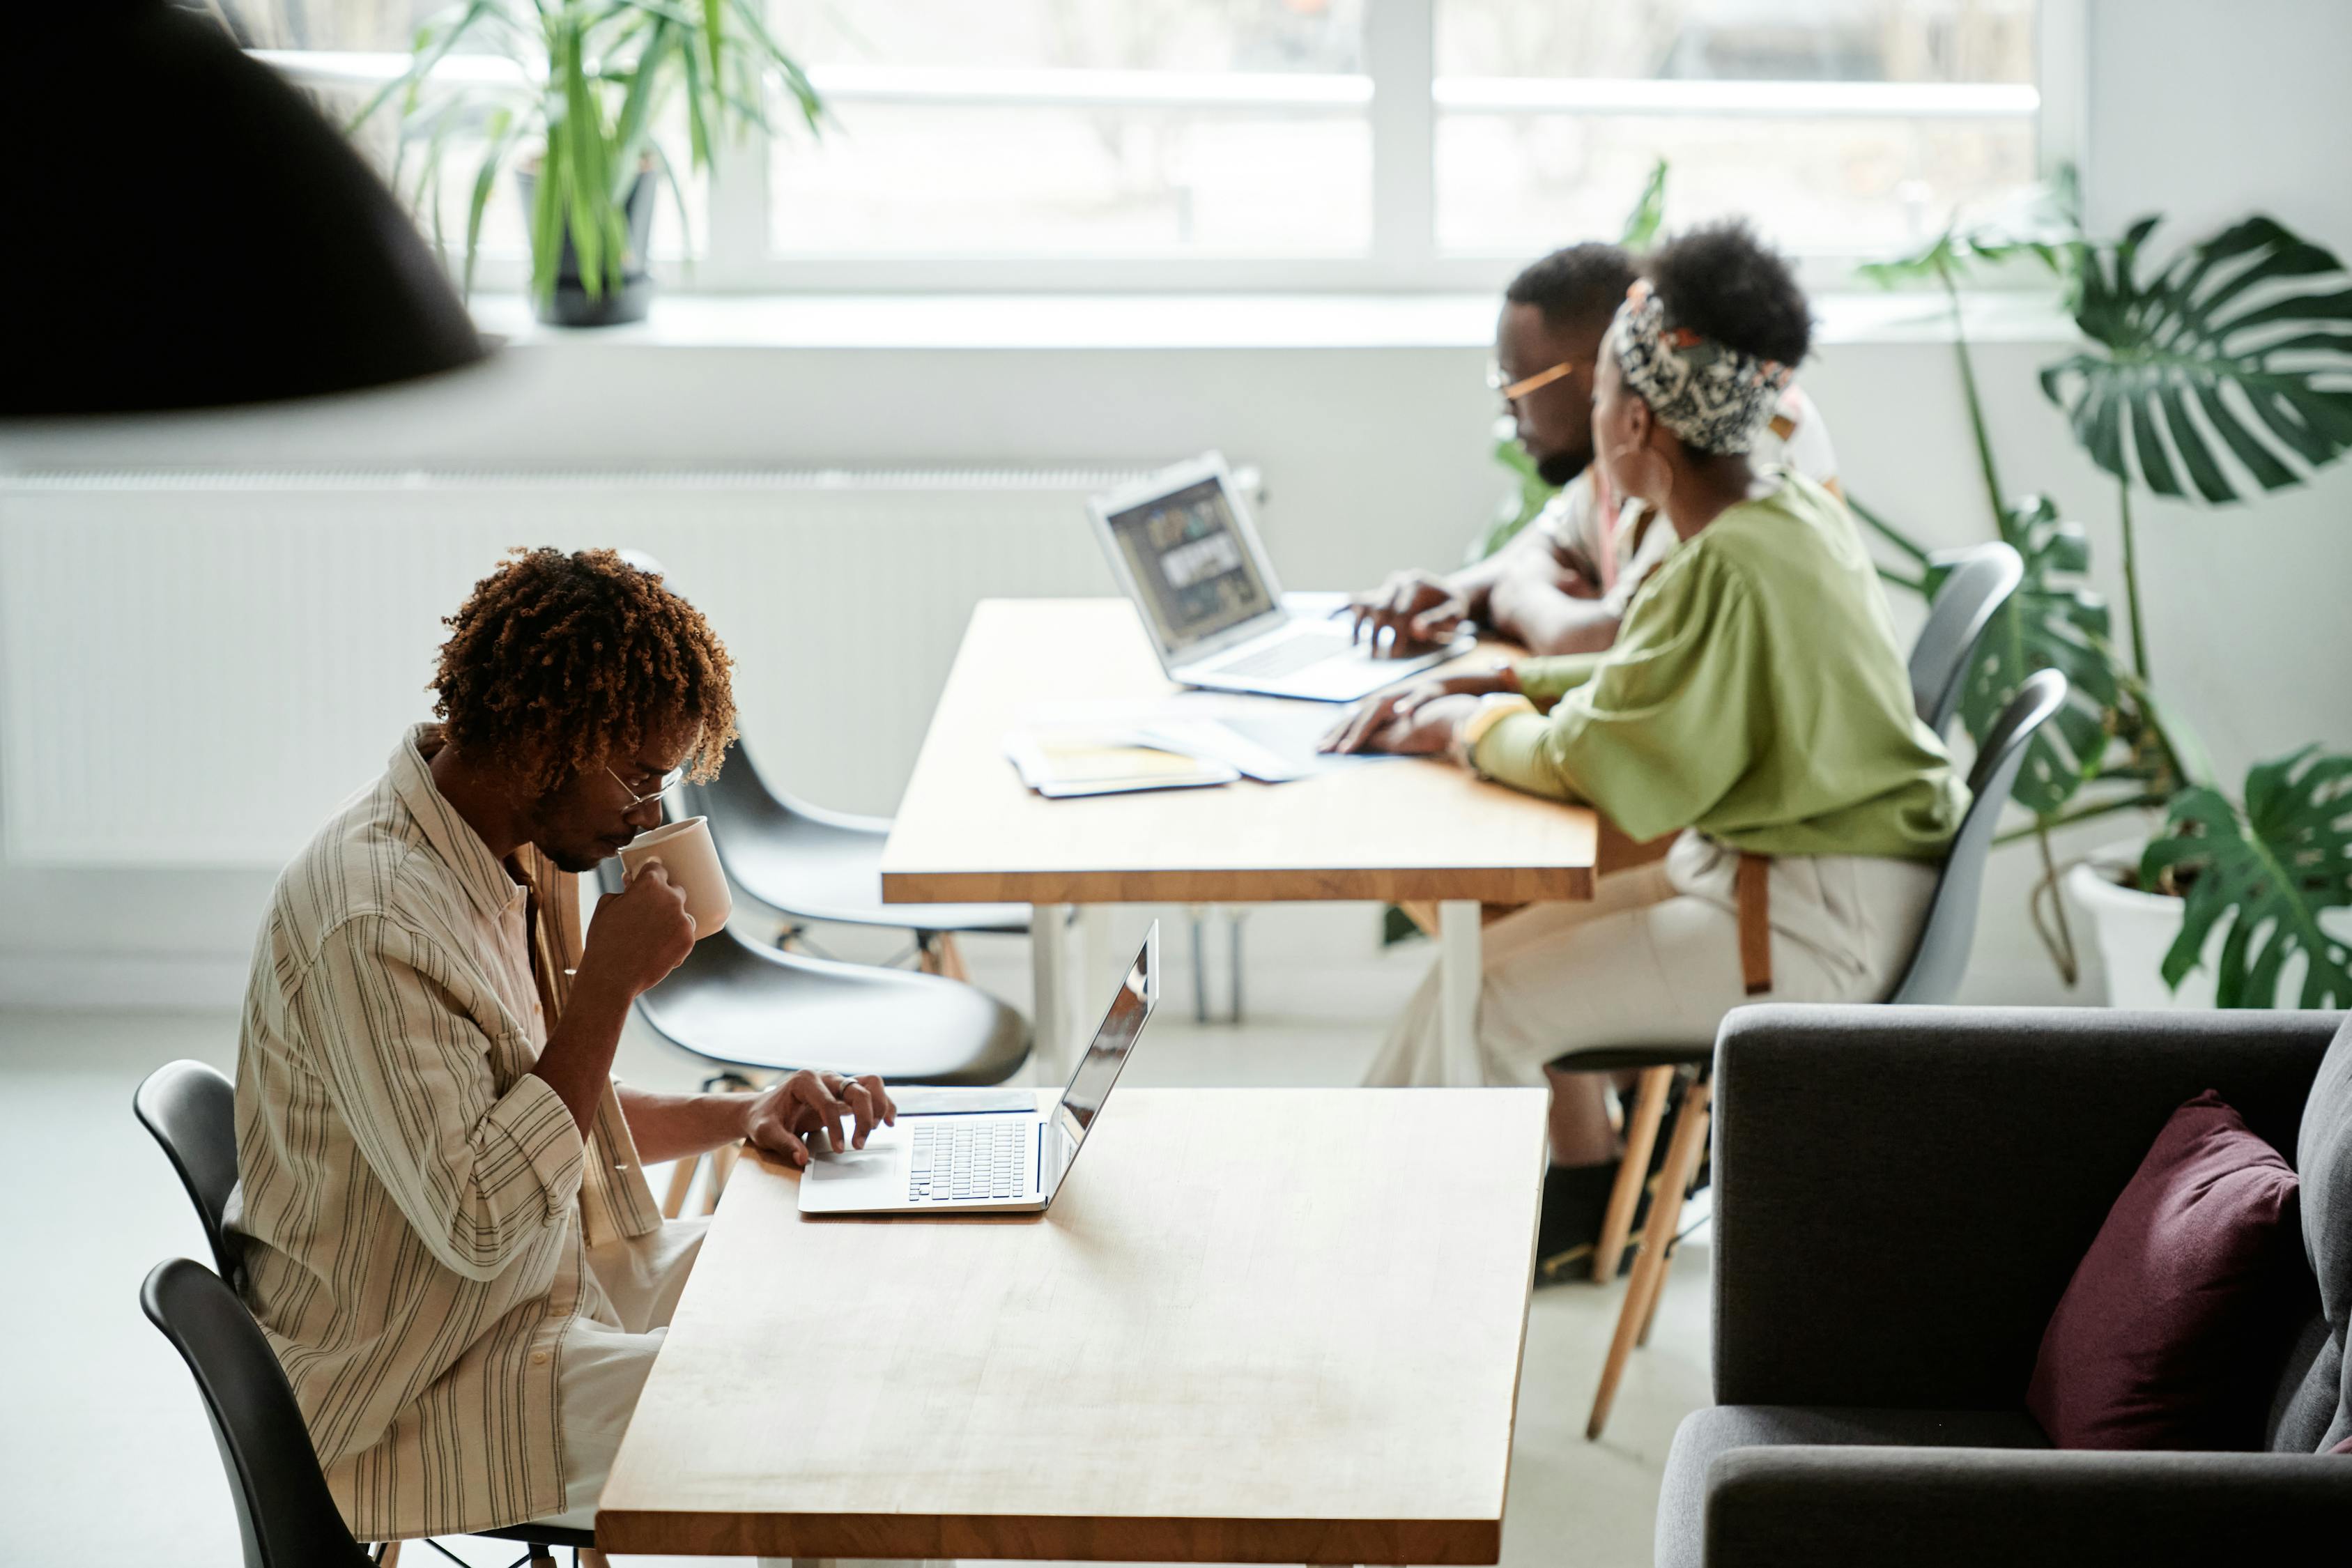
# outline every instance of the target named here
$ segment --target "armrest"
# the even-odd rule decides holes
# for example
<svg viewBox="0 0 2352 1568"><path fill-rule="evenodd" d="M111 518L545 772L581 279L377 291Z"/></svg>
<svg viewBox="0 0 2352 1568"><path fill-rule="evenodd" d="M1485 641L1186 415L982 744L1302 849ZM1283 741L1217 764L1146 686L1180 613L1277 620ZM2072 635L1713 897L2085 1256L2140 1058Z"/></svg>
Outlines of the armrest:
<svg viewBox="0 0 2352 1568"><path fill-rule="evenodd" d="M1707 1472L1704 1563L1710 1568L1839 1568L1839 1564L1903 1564L1905 1568L2088 1568L2100 1564L2252 1561L2263 1554L2262 1542L2344 1540L2352 1529L2352 1460L2323 1455L2049 1452L1890 1447L1756 1447L1725 1453Z"/></svg>
<svg viewBox="0 0 2352 1568"><path fill-rule="evenodd" d="M1719 1035L1715 1135L1715 1391L1718 1403L1992 1409L2019 1405L2047 1317L2109 1209L2173 1109L2203 1089L2216 1089L2290 1158L2308 1089L2340 1014L1772 1005L1734 1011Z"/></svg>

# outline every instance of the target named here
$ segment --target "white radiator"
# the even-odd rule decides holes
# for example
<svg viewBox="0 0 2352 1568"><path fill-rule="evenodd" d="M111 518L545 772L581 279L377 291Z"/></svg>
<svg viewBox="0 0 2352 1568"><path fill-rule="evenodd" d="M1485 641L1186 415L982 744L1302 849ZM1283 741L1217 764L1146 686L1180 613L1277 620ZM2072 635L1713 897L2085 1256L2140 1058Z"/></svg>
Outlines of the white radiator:
<svg viewBox="0 0 2352 1568"><path fill-rule="evenodd" d="M1096 472L715 472L614 474L62 474L0 476L0 800L6 859L20 865L278 865L346 795L376 776L404 725L429 715L428 680L444 616L512 544L634 547L654 554L730 644L744 732L769 774L821 804L885 815L895 807L973 603L985 596L1054 596L1112 593L1111 577L1084 516L1085 496L1127 475Z"/></svg>

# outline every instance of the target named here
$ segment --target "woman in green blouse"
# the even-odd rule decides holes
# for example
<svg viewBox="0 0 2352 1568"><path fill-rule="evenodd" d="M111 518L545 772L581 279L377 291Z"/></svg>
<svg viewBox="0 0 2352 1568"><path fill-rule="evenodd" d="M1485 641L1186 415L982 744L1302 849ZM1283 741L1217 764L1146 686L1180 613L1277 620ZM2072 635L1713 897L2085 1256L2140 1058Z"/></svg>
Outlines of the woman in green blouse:
<svg viewBox="0 0 2352 1568"><path fill-rule="evenodd" d="M1553 1087L1553 1150L1540 1248L1547 1277L1562 1277L1589 1256L1619 1152L1600 1076L1549 1070L1548 1064L1577 1047L1708 1038L1725 1013L1757 993L1775 1001L1878 1001L1900 979L1967 796L1938 739L1919 721L1875 573L1836 499L1800 475L1751 464L1748 455L1811 337L1807 303L1785 264L1737 223L1696 230L1656 251L1608 332L1595 381L1595 447L1608 483L1661 511L1681 541L1633 597L1612 648L1421 683L1367 701L1327 742L1332 749L1444 753L1510 787L1593 805L1637 840L1679 833L1664 861L1603 879L1593 901L1529 906L1487 927L1477 1033L1490 1081ZM1433 973L1402 1015L1370 1077L1379 1085L1439 1081L1438 983ZM1756 880L1745 956L1738 891L1743 858Z"/></svg>

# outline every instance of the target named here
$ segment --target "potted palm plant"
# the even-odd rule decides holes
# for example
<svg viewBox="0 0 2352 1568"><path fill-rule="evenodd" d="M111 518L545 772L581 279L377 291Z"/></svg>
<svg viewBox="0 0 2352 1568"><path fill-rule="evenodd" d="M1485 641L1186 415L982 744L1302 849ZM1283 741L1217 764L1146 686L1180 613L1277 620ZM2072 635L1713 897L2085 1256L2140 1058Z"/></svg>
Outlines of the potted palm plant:
<svg viewBox="0 0 2352 1568"><path fill-rule="evenodd" d="M444 253L444 195L450 177L466 182L463 284L470 293L485 210L500 172L514 168L525 206L531 257L530 292L541 321L593 326L643 319L653 293L646 252L657 191L666 186L685 213L678 162L654 129L673 105L681 112L690 170L710 168L729 142L749 132L772 133L768 106L776 85L799 120L813 132L821 130L825 109L807 73L772 37L757 0L465 0L418 27L408 69L373 96L353 119L354 129L390 107L400 116L395 182L420 208ZM456 169L455 147L475 144L482 150Z"/></svg>

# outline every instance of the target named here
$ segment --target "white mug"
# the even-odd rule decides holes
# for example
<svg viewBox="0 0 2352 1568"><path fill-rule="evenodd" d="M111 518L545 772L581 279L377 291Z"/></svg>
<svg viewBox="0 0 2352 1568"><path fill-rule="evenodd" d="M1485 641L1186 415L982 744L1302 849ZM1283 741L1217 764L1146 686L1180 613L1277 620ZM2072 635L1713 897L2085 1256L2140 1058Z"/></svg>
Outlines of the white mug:
<svg viewBox="0 0 2352 1568"><path fill-rule="evenodd" d="M632 879L648 865L660 865L670 881L686 892L686 911L693 922L698 942L723 928L732 910L731 893L704 816L697 816L659 826L635 838L619 852L625 871Z"/></svg>

